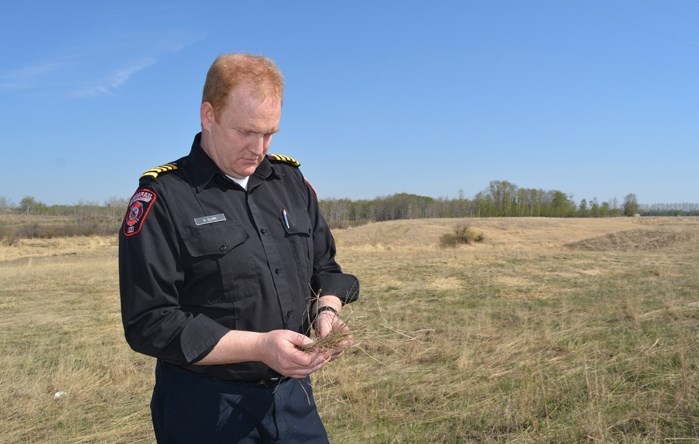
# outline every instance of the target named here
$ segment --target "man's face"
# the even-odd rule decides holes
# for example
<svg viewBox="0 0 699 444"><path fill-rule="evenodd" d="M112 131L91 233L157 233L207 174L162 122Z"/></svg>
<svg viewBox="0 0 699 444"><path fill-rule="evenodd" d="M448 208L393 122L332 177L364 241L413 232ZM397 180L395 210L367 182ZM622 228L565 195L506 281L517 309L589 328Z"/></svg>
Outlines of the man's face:
<svg viewBox="0 0 699 444"><path fill-rule="evenodd" d="M269 149L273 134L278 131L281 114L281 100L274 98L257 98L251 92L250 86L241 85L234 90L229 97L227 105L222 111L217 123L211 103L204 102L201 107L201 118L203 131L202 138L202 147L215 163L225 174L237 178L242 178L252 175L263 159Z"/></svg>

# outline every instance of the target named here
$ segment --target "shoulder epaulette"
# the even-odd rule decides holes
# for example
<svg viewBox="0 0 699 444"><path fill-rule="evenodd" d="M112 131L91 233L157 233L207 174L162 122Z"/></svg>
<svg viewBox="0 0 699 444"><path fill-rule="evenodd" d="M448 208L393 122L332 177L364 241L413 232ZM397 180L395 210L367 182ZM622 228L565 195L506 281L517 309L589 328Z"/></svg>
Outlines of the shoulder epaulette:
<svg viewBox="0 0 699 444"><path fill-rule="evenodd" d="M269 160L285 163L295 167L299 167L301 165L300 162L291 157L285 155L279 154L268 154L267 156Z"/></svg>
<svg viewBox="0 0 699 444"><path fill-rule="evenodd" d="M152 168L146 171L142 174L141 179L150 177L148 178L155 179L160 175L174 171L178 169L178 165L174 162L170 162L160 166Z"/></svg>

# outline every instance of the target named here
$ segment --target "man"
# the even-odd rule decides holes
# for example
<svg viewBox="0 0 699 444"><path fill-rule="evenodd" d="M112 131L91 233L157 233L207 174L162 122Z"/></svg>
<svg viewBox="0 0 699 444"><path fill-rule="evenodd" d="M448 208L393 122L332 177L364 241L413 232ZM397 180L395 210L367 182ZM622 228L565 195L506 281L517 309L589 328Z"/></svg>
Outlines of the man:
<svg viewBox="0 0 699 444"><path fill-rule="evenodd" d="M144 173L129 206L120 235L119 262L122 315L126 338L132 349L157 358L155 386L150 410L158 443L270 442L301 443L327 442L327 436L316 409L309 377L351 345L349 330L339 316L342 306L358 298L358 282L354 276L343 273L335 260L335 244L329 229L319 212L317 198L291 157L267 154L273 136L279 129L283 92L283 77L271 59L243 54L228 54L215 59L207 75L200 112L202 132L196 135L188 156ZM311 326L319 338L338 333L345 339L331 349L303 347L313 343L309 335Z"/></svg>

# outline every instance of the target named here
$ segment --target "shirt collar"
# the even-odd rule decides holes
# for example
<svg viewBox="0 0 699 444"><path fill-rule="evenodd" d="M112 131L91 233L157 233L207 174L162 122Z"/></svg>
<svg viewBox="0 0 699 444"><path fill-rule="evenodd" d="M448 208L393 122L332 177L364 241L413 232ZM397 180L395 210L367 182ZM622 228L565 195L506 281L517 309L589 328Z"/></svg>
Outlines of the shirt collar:
<svg viewBox="0 0 699 444"><path fill-rule="evenodd" d="M216 165L210 157L206 154L201 146L201 133L198 133L194 139L188 159L188 171L198 192L204 189L217 175L228 182L229 180L225 175ZM277 168L265 157L251 177L248 183L248 191L262 182L282 176L284 173Z"/></svg>

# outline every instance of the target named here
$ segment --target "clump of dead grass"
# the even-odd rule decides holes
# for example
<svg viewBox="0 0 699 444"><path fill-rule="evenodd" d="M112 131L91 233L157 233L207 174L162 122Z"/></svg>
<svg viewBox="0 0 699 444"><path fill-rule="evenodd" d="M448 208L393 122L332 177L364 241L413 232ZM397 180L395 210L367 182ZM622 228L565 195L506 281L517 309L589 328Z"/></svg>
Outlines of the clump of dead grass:
<svg viewBox="0 0 699 444"><path fill-rule="evenodd" d="M442 248L451 247L455 247L459 245L481 242L485 239L483 232L471 226L464 224L460 224L455 227L454 232L445 234L440 237L440 245Z"/></svg>

